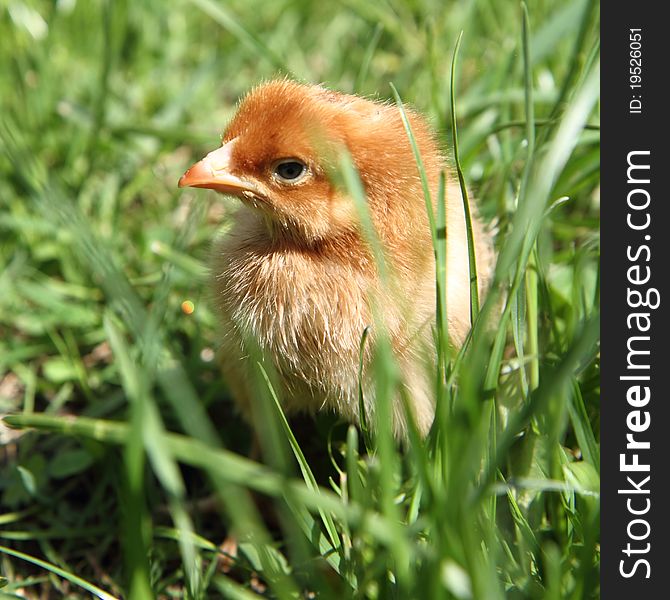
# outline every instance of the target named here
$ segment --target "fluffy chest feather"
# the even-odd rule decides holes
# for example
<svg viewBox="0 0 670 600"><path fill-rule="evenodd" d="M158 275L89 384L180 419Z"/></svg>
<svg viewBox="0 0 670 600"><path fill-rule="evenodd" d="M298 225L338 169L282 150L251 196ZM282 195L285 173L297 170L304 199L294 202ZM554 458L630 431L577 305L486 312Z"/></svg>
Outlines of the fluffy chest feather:
<svg viewBox="0 0 670 600"><path fill-rule="evenodd" d="M356 382L359 343L364 329L370 322L368 295L375 286L355 262L348 264L323 254L270 244L264 237L231 232L216 249L215 270L217 300L230 341L238 348L243 348L250 342L258 345L265 354L271 357L277 370L289 388L305 384L313 390L319 389L329 394L341 395Z"/></svg>

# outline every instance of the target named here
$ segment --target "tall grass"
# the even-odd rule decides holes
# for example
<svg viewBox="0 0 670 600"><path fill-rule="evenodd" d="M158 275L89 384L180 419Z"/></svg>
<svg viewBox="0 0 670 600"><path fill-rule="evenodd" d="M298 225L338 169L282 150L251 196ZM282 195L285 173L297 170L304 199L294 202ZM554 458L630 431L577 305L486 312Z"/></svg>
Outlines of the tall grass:
<svg viewBox="0 0 670 600"><path fill-rule="evenodd" d="M349 597L372 598L595 598L599 596L598 143L598 4L590 0L517 3L412 1L319 3L302 0L218 2L214 0L52 2L27 0L0 3L0 411L6 415L0 434L0 596L4 598L47 597L154 598ZM497 229L498 262L490 294L472 310L474 330L460 353L450 352L442 303L438 303L437 422L425 443L412 431L404 449L394 444L385 414L398 381L384 344L374 362L379 422L375 436L321 417L305 431L282 415L269 372L258 364L257 387L264 413L263 462L247 459L248 429L236 416L214 359L218 334L207 296L206 264L210 243L226 220L218 196L200 191L177 191L175 181L192 160L214 147L239 95L261 79L281 74L325 83L338 89L411 103L430 116L484 220ZM444 190L431 199L437 272L444 273ZM231 570L221 569L219 544L230 531L240 539L239 558ZM356 172L343 160L343 177L358 199ZM185 299L195 304L191 315L181 309ZM457 63L451 60L461 31Z"/></svg>

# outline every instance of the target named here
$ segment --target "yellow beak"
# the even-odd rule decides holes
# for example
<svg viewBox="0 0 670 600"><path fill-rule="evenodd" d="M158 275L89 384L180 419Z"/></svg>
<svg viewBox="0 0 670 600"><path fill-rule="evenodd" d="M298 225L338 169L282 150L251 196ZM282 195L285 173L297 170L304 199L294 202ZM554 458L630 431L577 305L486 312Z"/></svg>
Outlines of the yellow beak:
<svg viewBox="0 0 670 600"><path fill-rule="evenodd" d="M236 140L233 139L207 155L201 160L188 169L178 181L178 187L192 187L212 189L224 193L240 195L246 192L259 195L259 191L255 185L238 177L230 172L232 150Z"/></svg>

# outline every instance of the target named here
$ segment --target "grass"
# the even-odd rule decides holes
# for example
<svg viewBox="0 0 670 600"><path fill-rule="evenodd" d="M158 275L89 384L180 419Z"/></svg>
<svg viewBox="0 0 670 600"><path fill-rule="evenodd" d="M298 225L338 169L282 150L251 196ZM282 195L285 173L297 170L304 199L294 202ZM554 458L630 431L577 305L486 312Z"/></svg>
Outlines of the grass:
<svg viewBox="0 0 670 600"><path fill-rule="evenodd" d="M250 598L254 597L550 599L599 597L599 267L598 4L590 0L444 3L431 0L356 2L173 0L169 1L0 1L0 412L7 415L0 431L0 597L5 598ZM266 416L262 464L246 458L249 431L235 414L214 359L218 334L207 296L208 247L225 221L216 195L175 187L187 165L214 147L238 97L260 80L281 74L323 82L337 89L409 102L431 117L485 221L496 223L499 259L492 291L472 312L475 324L465 348L455 356L448 350L446 327L438 313L438 422L425 444L412 434L406 449L396 447L382 417L376 438L322 416L314 423L286 422L273 395L270 376L259 368L257 384ZM383 347L375 363L379 405L387 406L395 384L393 365ZM241 536L240 561L227 573L217 567L218 546L230 530ZM438 196L433 228L438 273L444 270L443 198ZM249 492L257 492L276 508L276 523L266 523ZM343 173L358 198L356 174L344 163ZM181 309L186 300L193 302L193 314Z"/></svg>

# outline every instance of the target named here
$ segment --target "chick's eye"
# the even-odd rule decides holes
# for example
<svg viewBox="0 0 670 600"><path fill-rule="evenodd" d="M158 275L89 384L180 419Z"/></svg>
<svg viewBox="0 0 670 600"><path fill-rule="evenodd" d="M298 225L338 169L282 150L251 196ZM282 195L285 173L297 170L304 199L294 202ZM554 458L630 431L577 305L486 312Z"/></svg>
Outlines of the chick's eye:
<svg viewBox="0 0 670 600"><path fill-rule="evenodd" d="M282 182L295 183L304 178L307 174L308 170L306 165L300 161L293 159L281 161L275 165L273 173L278 180Z"/></svg>

